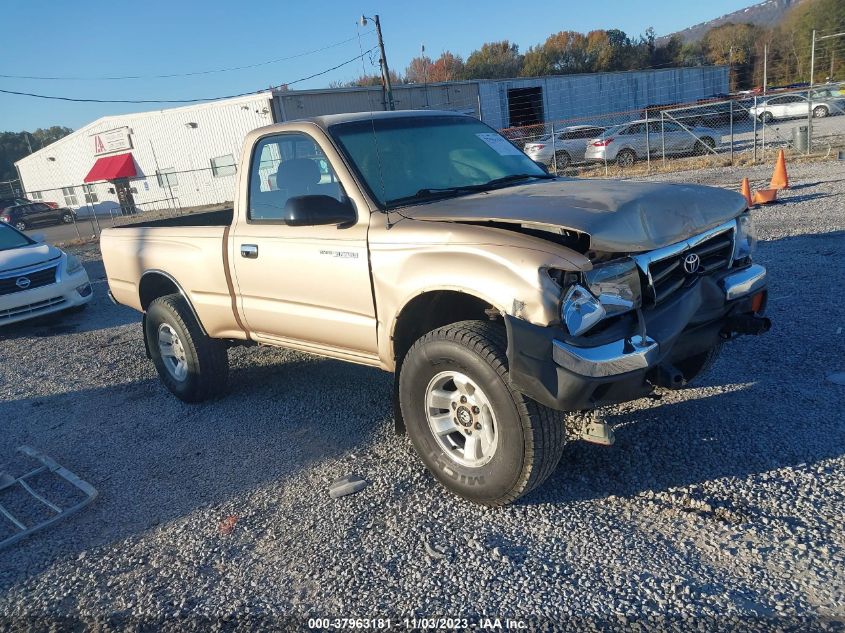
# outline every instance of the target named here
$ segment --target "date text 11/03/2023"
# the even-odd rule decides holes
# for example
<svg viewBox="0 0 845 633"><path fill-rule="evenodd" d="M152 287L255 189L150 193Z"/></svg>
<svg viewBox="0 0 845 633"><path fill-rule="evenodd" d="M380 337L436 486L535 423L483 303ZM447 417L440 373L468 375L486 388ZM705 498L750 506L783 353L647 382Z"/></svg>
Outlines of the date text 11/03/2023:
<svg viewBox="0 0 845 633"><path fill-rule="evenodd" d="M387 630L395 628L410 630L523 630L528 628L528 624L522 620L507 618L483 618L476 620L465 618L433 617L389 618L341 618L310 618L307 623L309 629L325 630L336 629L367 630Z"/></svg>

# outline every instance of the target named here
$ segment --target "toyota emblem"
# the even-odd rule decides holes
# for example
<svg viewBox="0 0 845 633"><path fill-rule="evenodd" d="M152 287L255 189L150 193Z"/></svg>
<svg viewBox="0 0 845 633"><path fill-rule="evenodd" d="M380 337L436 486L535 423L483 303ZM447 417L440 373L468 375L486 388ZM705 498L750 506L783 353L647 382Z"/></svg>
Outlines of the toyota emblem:
<svg viewBox="0 0 845 633"><path fill-rule="evenodd" d="M27 289L31 284L31 280L27 277L23 276L18 278L15 282L16 286L21 289Z"/></svg>
<svg viewBox="0 0 845 633"><path fill-rule="evenodd" d="M684 269L688 275L695 274L699 270L700 266L700 257L694 253L690 253L684 257L683 264Z"/></svg>

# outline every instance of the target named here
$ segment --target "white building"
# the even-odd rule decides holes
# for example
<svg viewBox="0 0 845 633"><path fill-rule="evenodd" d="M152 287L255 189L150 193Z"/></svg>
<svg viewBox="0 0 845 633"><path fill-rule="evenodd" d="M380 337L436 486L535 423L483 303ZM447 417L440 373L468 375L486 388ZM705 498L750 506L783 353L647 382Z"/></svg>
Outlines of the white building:
<svg viewBox="0 0 845 633"><path fill-rule="evenodd" d="M233 200L236 169L245 135L251 130L274 123L272 91L244 97L143 113L103 117L15 163L28 198L54 202L77 209L81 217L95 211L98 215L120 212L120 207L135 206L141 210L214 204Z"/></svg>

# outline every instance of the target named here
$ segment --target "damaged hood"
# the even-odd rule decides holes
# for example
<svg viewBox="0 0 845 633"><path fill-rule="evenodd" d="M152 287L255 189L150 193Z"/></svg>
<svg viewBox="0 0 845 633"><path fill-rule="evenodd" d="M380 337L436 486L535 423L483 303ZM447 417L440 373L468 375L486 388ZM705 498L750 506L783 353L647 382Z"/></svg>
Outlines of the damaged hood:
<svg viewBox="0 0 845 633"><path fill-rule="evenodd" d="M597 251L629 253L649 251L681 241L725 222L739 215L747 206L743 196L725 189L696 185L605 180L561 179L534 181L521 185L408 207L402 210L402 215L415 219L460 222L533 224L560 227L590 235L590 249Z"/></svg>

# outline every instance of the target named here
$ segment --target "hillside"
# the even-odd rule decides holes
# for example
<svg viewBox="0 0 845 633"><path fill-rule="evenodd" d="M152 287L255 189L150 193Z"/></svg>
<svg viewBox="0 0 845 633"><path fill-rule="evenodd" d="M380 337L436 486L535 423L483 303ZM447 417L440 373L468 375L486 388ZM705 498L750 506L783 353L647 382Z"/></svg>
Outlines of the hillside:
<svg viewBox="0 0 845 633"><path fill-rule="evenodd" d="M658 44L665 43L671 36L676 35L680 36L684 42L691 42L699 40L709 29L727 23L748 23L761 26L771 27L777 24L791 7L808 0L765 0L765 1L703 23L697 24L677 32L662 36L657 39Z"/></svg>

